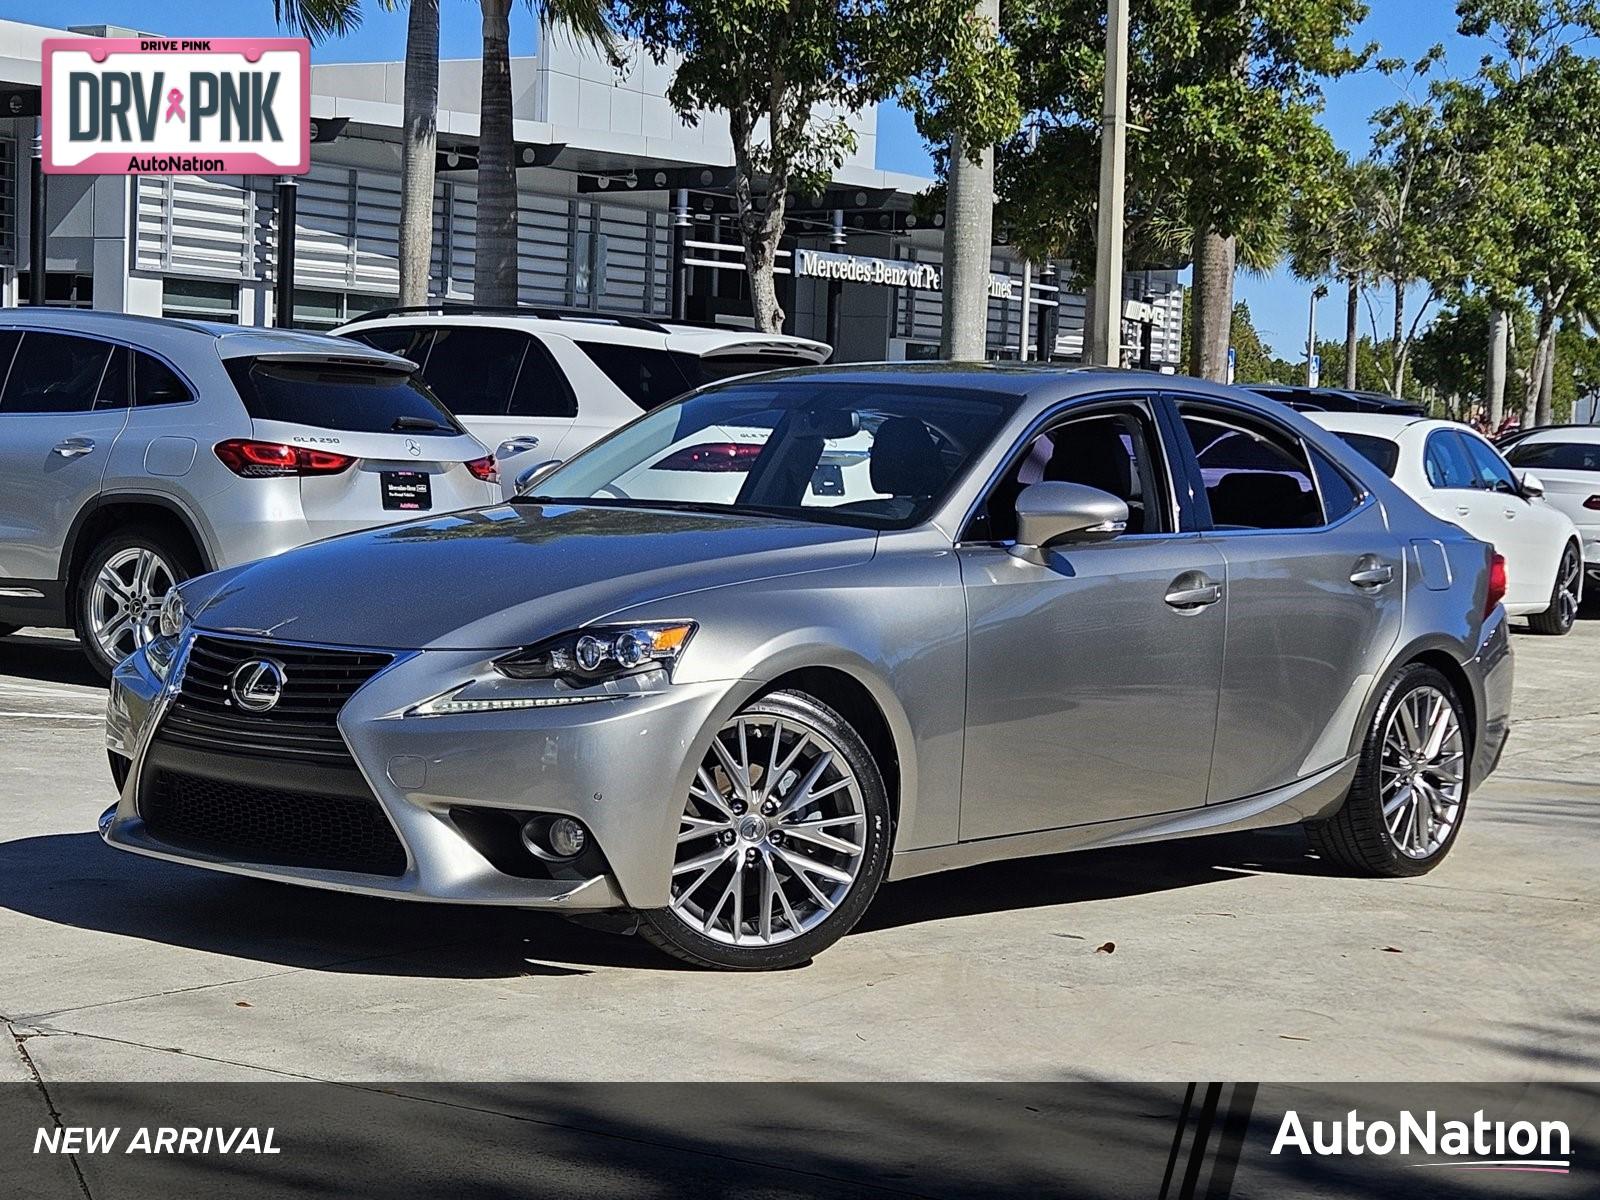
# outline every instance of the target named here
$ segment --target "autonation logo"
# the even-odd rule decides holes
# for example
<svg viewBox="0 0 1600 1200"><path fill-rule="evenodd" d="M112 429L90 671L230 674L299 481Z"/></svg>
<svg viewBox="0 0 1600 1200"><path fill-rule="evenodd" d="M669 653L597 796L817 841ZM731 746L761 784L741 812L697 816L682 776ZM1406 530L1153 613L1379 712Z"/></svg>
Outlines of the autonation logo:
<svg viewBox="0 0 1600 1200"><path fill-rule="evenodd" d="M1271 1150L1273 1156L1295 1151L1304 1156L1417 1156L1437 1160L1407 1164L1411 1166L1541 1174L1570 1174L1570 1130L1564 1121L1501 1121L1488 1119L1481 1109L1469 1120L1441 1120L1434 1110L1419 1115L1402 1109L1393 1120L1365 1120L1353 1109L1340 1120L1303 1122L1297 1110L1286 1111Z"/></svg>

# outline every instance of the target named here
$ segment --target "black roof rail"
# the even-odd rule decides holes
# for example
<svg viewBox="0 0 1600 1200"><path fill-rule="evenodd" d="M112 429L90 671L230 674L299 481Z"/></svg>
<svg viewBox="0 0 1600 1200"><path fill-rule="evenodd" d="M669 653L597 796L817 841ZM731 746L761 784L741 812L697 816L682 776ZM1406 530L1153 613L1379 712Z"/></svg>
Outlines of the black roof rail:
<svg viewBox="0 0 1600 1200"><path fill-rule="evenodd" d="M550 320L566 320L610 323L621 327L664 333L670 332L661 320L634 314L617 313L571 307L531 306L497 306L477 305L470 302L437 302L429 304L389 307L367 311L349 319L346 325L398 316L415 314L519 316Z"/></svg>

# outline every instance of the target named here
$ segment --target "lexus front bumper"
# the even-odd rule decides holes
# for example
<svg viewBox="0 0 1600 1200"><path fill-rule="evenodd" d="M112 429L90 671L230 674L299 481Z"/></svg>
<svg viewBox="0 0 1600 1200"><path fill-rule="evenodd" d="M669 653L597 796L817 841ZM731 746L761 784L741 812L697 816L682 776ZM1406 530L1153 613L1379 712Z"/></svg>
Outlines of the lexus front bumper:
<svg viewBox="0 0 1600 1200"><path fill-rule="evenodd" d="M565 707L429 716L408 715L415 706L483 670L482 652L433 651L402 655L353 694L336 721L356 769L334 778L259 756L186 752L163 741L159 732L185 665L181 650L171 671L172 689L153 673L147 652L139 651L115 671L108 705L107 746L131 764L120 798L99 822L103 840L118 849L220 871L343 891L406 899L581 911L662 907L670 901L670 876L684 795L713 733L757 686L749 681L671 685ZM324 794L339 800L370 796L391 826L405 859L398 874L338 869L184 839L158 837L143 815L153 779L170 770L251 796L275 789L308 801ZM517 861L515 832L506 846L486 845L475 814L491 814L514 832L522 814L570 816L584 823L595 850L564 869Z"/></svg>

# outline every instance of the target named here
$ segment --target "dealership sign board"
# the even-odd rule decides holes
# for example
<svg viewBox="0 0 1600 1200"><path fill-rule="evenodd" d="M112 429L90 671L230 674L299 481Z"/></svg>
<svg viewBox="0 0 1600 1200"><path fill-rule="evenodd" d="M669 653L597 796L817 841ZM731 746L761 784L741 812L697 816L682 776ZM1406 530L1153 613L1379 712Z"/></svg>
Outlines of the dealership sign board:
<svg viewBox="0 0 1600 1200"><path fill-rule="evenodd" d="M939 266L929 263L894 260L797 248L795 252L795 274L801 277L938 291L941 287L942 277ZM990 274L989 298L1010 300L1014 293L1013 281L1006 275Z"/></svg>
<svg viewBox="0 0 1600 1200"><path fill-rule="evenodd" d="M46 172L72 174L304 174L310 167L309 95L309 43L303 39L57 38L43 41L43 161Z"/></svg>

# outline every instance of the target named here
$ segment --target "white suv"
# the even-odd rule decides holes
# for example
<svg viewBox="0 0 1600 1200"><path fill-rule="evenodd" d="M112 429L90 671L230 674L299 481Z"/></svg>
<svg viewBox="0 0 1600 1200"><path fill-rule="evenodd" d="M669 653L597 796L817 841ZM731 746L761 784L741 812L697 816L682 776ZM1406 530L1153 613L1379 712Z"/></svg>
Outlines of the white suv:
<svg viewBox="0 0 1600 1200"><path fill-rule="evenodd" d="M703 384L726 378L783 367L813 365L826 361L832 350L827 344L797 337L675 323L650 318L551 308L495 309L450 305L378 310L334 332L417 362L424 381L468 431L496 450L503 486L510 492L518 475L536 463L566 459L642 413Z"/></svg>

